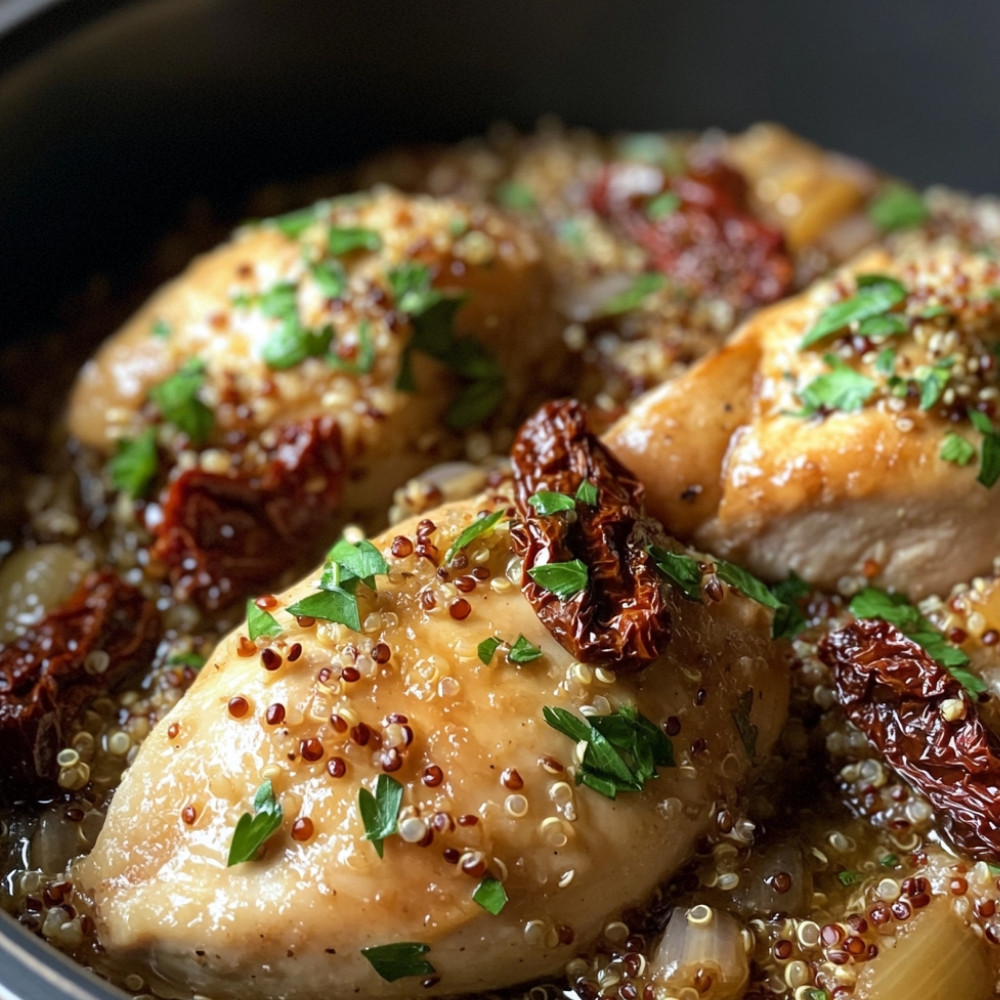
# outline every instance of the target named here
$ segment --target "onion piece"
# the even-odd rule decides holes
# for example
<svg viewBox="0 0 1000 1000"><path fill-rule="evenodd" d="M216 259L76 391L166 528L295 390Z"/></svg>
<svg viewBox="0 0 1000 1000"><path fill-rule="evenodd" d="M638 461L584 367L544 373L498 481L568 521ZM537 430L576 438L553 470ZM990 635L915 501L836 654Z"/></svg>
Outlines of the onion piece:
<svg viewBox="0 0 1000 1000"><path fill-rule="evenodd" d="M856 984L857 1000L898 1000L909 996L923 1000L990 1000L993 996L994 977L984 941L954 913L946 899L938 898L899 929L894 939L880 943L878 955L865 964Z"/></svg>
<svg viewBox="0 0 1000 1000"><path fill-rule="evenodd" d="M46 614L65 602L82 580L87 566L71 548L56 543L18 551L7 558L0 567L0 643L8 642L22 634L27 627L40 621Z"/></svg>
<svg viewBox="0 0 1000 1000"><path fill-rule="evenodd" d="M650 979L659 988L658 993L677 994L686 987L696 989L700 1000L737 1000L743 996L749 979L749 963L740 923L724 911L701 904L689 909L676 908L671 912L666 931L651 961Z"/></svg>

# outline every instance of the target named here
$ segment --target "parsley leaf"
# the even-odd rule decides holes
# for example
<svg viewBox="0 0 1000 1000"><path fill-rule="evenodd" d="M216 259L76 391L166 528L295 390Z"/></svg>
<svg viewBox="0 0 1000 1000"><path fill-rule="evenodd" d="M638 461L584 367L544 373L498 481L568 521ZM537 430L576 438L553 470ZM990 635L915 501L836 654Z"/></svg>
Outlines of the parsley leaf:
<svg viewBox="0 0 1000 1000"><path fill-rule="evenodd" d="M715 573L721 580L734 587L748 597L765 607L776 610L781 607L782 603L762 581L741 567L716 557L715 561Z"/></svg>
<svg viewBox="0 0 1000 1000"><path fill-rule="evenodd" d="M630 311L641 306L647 297L665 286L667 280L665 276L657 272L646 272L636 276L630 286L623 291L611 297L603 304L602 313L607 316L616 315Z"/></svg>
<svg viewBox="0 0 1000 1000"><path fill-rule="evenodd" d="M365 837L372 842L379 857L384 857L384 839L397 833L397 821L404 790L402 784L387 774L378 774L374 796L366 787L359 790L359 808L365 829Z"/></svg>
<svg viewBox="0 0 1000 1000"><path fill-rule="evenodd" d="M891 376L894 372L897 354L895 348L885 348L877 355L874 366L877 373L886 376Z"/></svg>
<svg viewBox="0 0 1000 1000"><path fill-rule="evenodd" d="M246 607L246 614L249 637L252 641L263 635L270 636L275 636L281 633L283 629L279 622L268 612L260 608L253 599L248 599Z"/></svg>
<svg viewBox="0 0 1000 1000"><path fill-rule="evenodd" d="M562 708L545 706L543 716L547 724L576 742L586 742L581 764L576 776L576 784L584 784L609 798L615 798L620 791L640 791L647 780L657 776L657 766L674 767L673 748L669 740L657 726L631 706L624 706L611 715L590 716L583 720Z"/></svg>
<svg viewBox="0 0 1000 1000"><path fill-rule="evenodd" d="M1000 478L1000 438L989 417L977 410L970 410L968 414L973 425L983 436L980 464L980 471L976 481L990 489Z"/></svg>
<svg viewBox="0 0 1000 1000"><path fill-rule="evenodd" d="M949 431L945 436L939 454L940 459L962 466L966 466L977 456L977 449L962 436L954 432Z"/></svg>
<svg viewBox="0 0 1000 1000"><path fill-rule="evenodd" d="M340 261L321 261L310 265L310 273L323 294L330 299L341 298L347 290L347 275Z"/></svg>
<svg viewBox="0 0 1000 1000"><path fill-rule="evenodd" d="M907 294L905 287L897 280L889 276L871 274L857 276L857 293L851 298L837 302L825 308L814 325L804 336L799 346L803 350L842 330L853 322L860 322L886 313L905 299Z"/></svg>
<svg viewBox="0 0 1000 1000"><path fill-rule="evenodd" d="M498 879L486 876L477 886L473 893L473 900L493 915L499 914L508 901L507 895L503 885Z"/></svg>
<svg viewBox="0 0 1000 1000"><path fill-rule="evenodd" d="M686 599L697 602L702 602L702 573L701 564L693 558L683 554L672 552L652 544L647 549L662 574L679 588Z"/></svg>
<svg viewBox="0 0 1000 1000"><path fill-rule="evenodd" d="M135 499L143 497L147 492L157 471L158 459L154 428L147 428L135 439L123 438L117 442L115 454L109 464L109 471L112 483L115 489L126 493Z"/></svg>
<svg viewBox="0 0 1000 1000"><path fill-rule="evenodd" d="M304 233L317 219L317 206L312 206L289 212L273 218L269 221L285 235L292 239L296 239Z"/></svg>
<svg viewBox="0 0 1000 1000"><path fill-rule="evenodd" d="M898 855L890 853L883 856L879 862L880 866L886 868L893 868L899 865L900 860Z"/></svg>
<svg viewBox="0 0 1000 1000"><path fill-rule="evenodd" d="M834 354L827 354L823 358L832 370L816 377L800 389L798 393L804 404L804 409L799 415L810 416L821 410L851 412L858 411L877 389L875 381L857 372Z"/></svg>
<svg viewBox="0 0 1000 1000"><path fill-rule="evenodd" d="M478 644L477 651L478 657L485 665L489 665L498 647L502 645L503 641L496 637L489 637Z"/></svg>
<svg viewBox="0 0 1000 1000"><path fill-rule="evenodd" d="M151 329L152 336L161 339L166 339L170 337L171 333L171 327L167 322L161 319L157 319L154 323Z"/></svg>
<svg viewBox="0 0 1000 1000"><path fill-rule="evenodd" d="M488 515L479 518L463 530L447 551L445 557L445 563L450 562L456 554L480 536L490 531L505 514L505 510L502 508Z"/></svg>
<svg viewBox="0 0 1000 1000"><path fill-rule="evenodd" d="M375 575L388 575L389 569L388 564L376 546L365 539L354 544L343 538L336 542L326 555L321 585L325 588L330 584L336 586L345 586L354 581L360 581L370 588L375 589ZM334 565L339 567L339 578L335 583L329 575Z"/></svg>
<svg viewBox="0 0 1000 1000"><path fill-rule="evenodd" d="M361 319L358 328L358 349L356 361L348 362L334 354L328 356L329 363L335 368L346 373L355 375L368 374L372 371L376 358L374 343L371 336L370 324L367 319Z"/></svg>
<svg viewBox="0 0 1000 1000"><path fill-rule="evenodd" d="M508 658L511 662L519 664L527 663L541 657L542 653L541 649L534 645L521 634L519 634L517 639L508 652Z"/></svg>
<svg viewBox="0 0 1000 1000"><path fill-rule="evenodd" d="M196 671L200 671L205 665L205 658L195 652L172 653L167 660L167 664L173 666L184 666L189 667Z"/></svg>
<svg viewBox="0 0 1000 1000"><path fill-rule="evenodd" d="M328 251L335 256L344 255L359 250L374 252L379 250L382 246L382 239L378 232L370 229L359 227L331 227L328 232L327 239Z"/></svg>
<svg viewBox="0 0 1000 1000"><path fill-rule="evenodd" d="M193 445L203 444L210 436L214 422L213 411L197 396L205 381L205 365L198 359L190 359L173 375L150 389L149 396L156 404L165 419L187 435Z"/></svg>
<svg viewBox="0 0 1000 1000"><path fill-rule="evenodd" d="M891 183L885 187L869 206L868 215L877 226L885 231L890 231L918 226L927 220L929 213L922 197L918 192L903 184Z"/></svg>
<svg viewBox="0 0 1000 1000"><path fill-rule="evenodd" d="M681 204L681 198L673 191L665 191L651 199L646 206L646 214L649 219L654 222L662 220L677 211Z"/></svg>
<svg viewBox="0 0 1000 1000"><path fill-rule="evenodd" d="M528 502L540 516L548 516L561 511L575 510L576 504L575 498L560 492L543 490L537 492L529 497Z"/></svg>
<svg viewBox="0 0 1000 1000"><path fill-rule="evenodd" d="M588 570L586 565L580 558L568 561L552 563L533 567L528 570L529 575L538 585L551 592L563 602L585 589L588 583Z"/></svg>
<svg viewBox="0 0 1000 1000"><path fill-rule="evenodd" d="M792 571L787 579L771 585L770 590L779 603L772 621L772 637L792 639L800 633L807 623L807 619L801 607L801 599L809 594L811 588Z"/></svg>
<svg viewBox="0 0 1000 1000"><path fill-rule="evenodd" d="M320 357L327 353L333 337L333 327L328 324L318 331L311 330L303 326L297 316L287 315L275 330L271 332L261 349L261 355L266 364L273 370L285 370L296 366L309 357Z"/></svg>
<svg viewBox="0 0 1000 1000"><path fill-rule="evenodd" d="M861 872L850 870L845 870L838 873L838 880L844 887L850 887L862 881L864 877Z"/></svg>
<svg viewBox="0 0 1000 1000"><path fill-rule="evenodd" d="M254 814L245 813L240 816L234 831L227 862L227 867L247 861L253 860L267 839L280 828L282 821L282 811L280 803L274 797L271 781L267 780L259 787L254 800Z"/></svg>
<svg viewBox="0 0 1000 1000"><path fill-rule="evenodd" d="M592 506L598 505L599 494L597 485L588 480L583 480L575 493L575 499L580 502Z"/></svg>
<svg viewBox="0 0 1000 1000"><path fill-rule="evenodd" d="M434 967L426 960L420 957L431 949L429 945L416 942L399 942L385 945L362 948L361 952L381 978L389 983L405 977L433 975L435 971Z"/></svg>
<svg viewBox="0 0 1000 1000"><path fill-rule="evenodd" d="M330 587L319 592L309 595L287 607L288 612L296 616L315 618L342 624L357 632L361 631L360 615L357 598L354 594L340 588Z"/></svg>

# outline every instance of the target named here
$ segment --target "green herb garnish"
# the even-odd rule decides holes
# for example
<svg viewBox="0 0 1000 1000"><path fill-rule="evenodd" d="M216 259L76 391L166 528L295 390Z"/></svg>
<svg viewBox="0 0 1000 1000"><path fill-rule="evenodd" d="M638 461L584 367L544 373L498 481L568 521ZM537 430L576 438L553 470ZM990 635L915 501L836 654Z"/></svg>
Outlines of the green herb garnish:
<svg viewBox="0 0 1000 1000"><path fill-rule="evenodd" d="M968 416L974 427L983 435L978 482L988 488L994 486L1000 477L1000 438L989 417L977 410L970 410Z"/></svg>
<svg viewBox="0 0 1000 1000"><path fill-rule="evenodd" d="M198 654L192 652L171 654L167 660L167 664L171 666L183 666L188 667L196 671L200 671L204 666L205 662L205 658Z"/></svg>
<svg viewBox="0 0 1000 1000"><path fill-rule="evenodd" d="M372 842L379 857L382 858L384 853L384 840L398 832L397 820L404 790L403 785L389 775L383 773L377 776L374 796L366 787L359 790L359 808L365 830L365 838Z"/></svg>
<svg viewBox="0 0 1000 1000"><path fill-rule="evenodd" d="M385 945L362 948L361 952L382 979L389 982L408 977L434 975L435 968L426 960L420 957L431 949L428 944L414 942L400 942Z"/></svg>
<svg viewBox="0 0 1000 1000"><path fill-rule="evenodd" d="M153 324L151 331L152 336L161 339L166 339L170 337L171 333L171 327L167 322L161 319L157 319Z"/></svg>
<svg viewBox="0 0 1000 1000"><path fill-rule="evenodd" d="M338 260L326 260L315 263L310 266L310 273L323 294L329 299L341 298L347 290L347 278L345 270Z"/></svg>
<svg viewBox="0 0 1000 1000"><path fill-rule="evenodd" d="M376 358L376 354L370 328L370 322L366 319L361 319L358 328L358 351L356 360L351 362L346 361L334 354L328 356L329 363L337 369L346 373L355 375L368 374L372 371Z"/></svg>
<svg viewBox="0 0 1000 1000"><path fill-rule="evenodd" d="M370 229L359 227L331 227L328 232L327 241L328 251L336 257L360 250L372 252L378 251L382 246L382 239L378 232Z"/></svg>
<svg viewBox="0 0 1000 1000"><path fill-rule="evenodd" d="M861 872L850 870L845 870L838 873L838 880L843 886L848 887L855 885L862 881L864 876Z"/></svg>
<svg viewBox="0 0 1000 1000"><path fill-rule="evenodd" d="M968 465L977 455L977 448L956 432L947 432L938 455L943 460L962 466Z"/></svg>
<svg viewBox="0 0 1000 1000"><path fill-rule="evenodd" d="M580 558L568 561L552 563L533 567L527 573L538 585L551 592L563 602L585 589L588 583L588 570L586 565Z"/></svg>
<svg viewBox="0 0 1000 1000"><path fill-rule="evenodd" d="M734 587L748 597L760 604L776 611L783 604L770 589L761 581L748 571L739 566L716 557L714 561L716 574L721 580Z"/></svg>
<svg viewBox="0 0 1000 1000"><path fill-rule="evenodd" d="M489 637L478 644L477 651L479 659L486 665L490 663L494 654L499 646L503 645L503 641L496 637Z"/></svg>
<svg viewBox="0 0 1000 1000"><path fill-rule="evenodd" d="M542 653L541 649L534 645L521 634L519 634L517 639L511 647L508 653L508 658L511 662L519 664L527 663L541 657Z"/></svg>
<svg viewBox="0 0 1000 1000"><path fill-rule="evenodd" d="M599 493L597 485L588 480L582 481L575 494L575 499L580 502L590 506L594 506L598 505Z"/></svg>
<svg viewBox="0 0 1000 1000"><path fill-rule="evenodd" d="M821 411L855 412L861 408L875 392L877 385L875 381L857 372L834 354L827 354L823 358L832 370L815 378L800 389L798 393L804 404L804 408L797 416L810 416Z"/></svg>
<svg viewBox="0 0 1000 1000"><path fill-rule="evenodd" d="M623 291L611 297L604 303L601 311L603 315L616 315L630 311L641 306L647 297L663 288L667 282L666 276L657 272L646 272L636 276L629 287Z"/></svg>
<svg viewBox="0 0 1000 1000"><path fill-rule="evenodd" d="M165 419L187 435L193 445L203 444L210 436L214 422L213 411L197 396L205 381L205 365L200 359L190 359L173 375L150 389L149 396L156 404Z"/></svg>
<svg viewBox="0 0 1000 1000"><path fill-rule="evenodd" d="M772 638L794 639L808 623L801 606L801 600L810 593L810 587L793 572L787 579L771 585L770 590L779 603L772 621Z"/></svg>
<svg viewBox="0 0 1000 1000"><path fill-rule="evenodd" d="M446 552L445 562L449 563L457 553L467 546L478 537L490 531L505 514L505 510L502 508L488 515L480 517L462 531Z"/></svg>
<svg viewBox="0 0 1000 1000"><path fill-rule="evenodd" d="M894 868L898 866L900 862L899 856L891 853L885 855L881 858L879 863L882 868Z"/></svg>
<svg viewBox="0 0 1000 1000"><path fill-rule="evenodd" d="M504 886L498 879L486 876L477 886L473 893L473 900L493 915L498 915L506 904L508 899Z"/></svg>
<svg viewBox="0 0 1000 1000"><path fill-rule="evenodd" d="M516 210L533 210L538 207L537 200L531 190L524 184L513 181L508 181L498 186L495 192L496 201L505 208Z"/></svg>
<svg viewBox="0 0 1000 1000"><path fill-rule="evenodd" d="M292 239L298 239L317 219L317 206L311 206L306 208L289 212L273 218L269 221L285 235Z"/></svg>
<svg viewBox="0 0 1000 1000"><path fill-rule="evenodd" d="M646 206L646 215L652 221L659 221L673 214L680 207L681 199L675 192L667 191L652 198Z"/></svg>
<svg viewBox="0 0 1000 1000"><path fill-rule="evenodd" d="M320 357L326 354L329 349L333 336L333 327L328 324L318 331L311 330L301 325L297 316L287 316L275 330L271 332L261 349L261 355L266 364L273 370L284 370L297 366L308 357Z"/></svg>
<svg viewBox="0 0 1000 1000"><path fill-rule="evenodd" d="M897 354L894 348L889 347L880 351L876 358L874 365L875 371L879 374L886 376L892 376L894 371Z"/></svg>
<svg viewBox="0 0 1000 1000"><path fill-rule="evenodd" d="M158 465L158 457L154 428L147 428L135 439L123 438L117 442L115 454L109 464L109 471L112 483L115 489L126 493L135 499L143 497L147 492L156 474Z"/></svg>
<svg viewBox="0 0 1000 1000"><path fill-rule="evenodd" d="M611 715L593 716L581 719L560 707L543 707L543 716L547 724L576 742L586 742L582 761L576 776L576 783L585 785L612 799L620 792L641 790L646 781L657 776L657 766L674 767L672 743L657 726L631 706L624 706Z"/></svg>
<svg viewBox="0 0 1000 1000"><path fill-rule="evenodd" d="M699 561L684 554L673 552L651 544L647 550L652 557L662 575L679 588L686 599L700 603L702 599L702 584L703 570Z"/></svg>
<svg viewBox="0 0 1000 1000"><path fill-rule="evenodd" d="M868 215L875 224L884 231L890 231L919 226L928 219L929 213L922 197L918 192L903 184L891 183L885 187L869 206Z"/></svg>
<svg viewBox="0 0 1000 1000"><path fill-rule="evenodd" d="M575 510L576 504L576 499L564 493L553 491L541 490L530 496L528 502L540 516L549 516L561 511Z"/></svg>
<svg viewBox="0 0 1000 1000"><path fill-rule="evenodd" d="M227 867L254 859L267 839L280 828L282 821L282 811L280 803L274 797L271 781L267 780L259 787L254 800L254 814L244 813L239 819L233 835L227 862Z"/></svg>
<svg viewBox="0 0 1000 1000"><path fill-rule="evenodd" d="M905 299L907 294L906 288L897 280L885 275L870 274L857 276L857 293L852 297L833 304L825 308L814 325L804 336L800 344L800 349L805 349L842 330L853 322L862 322L872 317L884 315Z"/></svg>
<svg viewBox="0 0 1000 1000"><path fill-rule="evenodd" d="M263 635L272 637L281 633L283 629L279 622L268 612L260 608L253 599L248 599L246 607L246 614L249 637L252 641Z"/></svg>

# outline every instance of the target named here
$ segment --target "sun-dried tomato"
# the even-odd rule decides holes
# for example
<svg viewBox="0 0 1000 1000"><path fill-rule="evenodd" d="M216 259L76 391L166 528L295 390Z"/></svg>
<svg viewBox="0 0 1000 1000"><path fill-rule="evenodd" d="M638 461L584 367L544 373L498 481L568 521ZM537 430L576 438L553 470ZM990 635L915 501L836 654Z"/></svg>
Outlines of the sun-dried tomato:
<svg viewBox="0 0 1000 1000"><path fill-rule="evenodd" d="M63 745L69 723L88 699L111 689L128 674L150 665L160 634L160 618L154 604L115 574L107 572L91 573L73 595L60 607L19 638L0 648L0 752L5 768L0 785L0 800L54 793L59 770L56 757Z"/></svg>
<svg viewBox="0 0 1000 1000"><path fill-rule="evenodd" d="M656 658L670 637L671 625L658 573L646 547L662 539L662 528L642 512L643 488L587 428L586 407L572 400L548 403L521 427L512 450L516 502L520 516L510 526L514 550L523 557L522 590L551 634L580 661L605 663L617 670L638 670ZM581 559L588 568L588 587L564 601L533 581L528 572L537 565ZM573 512L539 515L528 499L541 490L574 496L583 482L597 488L597 505L577 501Z"/></svg>
<svg viewBox="0 0 1000 1000"><path fill-rule="evenodd" d="M750 210L745 179L732 167L716 161L692 167L685 174L670 177L657 167L648 164L618 163L606 166L589 194L593 209L648 252L651 265L695 293L721 296L742 311L777 300L792 290L795 267L787 251L782 232L756 218ZM670 193L677 197L675 210L656 212L654 199Z"/></svg>
<svg viewBox="0 0 1000 1000"><path fill-rule="evenodd" d="M196 469L185 472L170 484L163 507L163 520L155 529L154 556L166 564L170 580L179 599L193 598L206 609L215 610L261 586L271 585L281 573L316 555L315 550L328 531L330 517L340 500L344 466L339 425L329 416L283 427L258 471L223 474Z"/></svg>
<svg viewBox="0 0 1000 1000"><path fill-rule="evenodd" d="M975 857L1000 858L1000 739L981 722L976 707L958 680L895 627L881 620L859 620L824 638L819 647L820 658L834 670L839 699L851 721L859 727L892 768L933 804L953 842Z"/></svg>

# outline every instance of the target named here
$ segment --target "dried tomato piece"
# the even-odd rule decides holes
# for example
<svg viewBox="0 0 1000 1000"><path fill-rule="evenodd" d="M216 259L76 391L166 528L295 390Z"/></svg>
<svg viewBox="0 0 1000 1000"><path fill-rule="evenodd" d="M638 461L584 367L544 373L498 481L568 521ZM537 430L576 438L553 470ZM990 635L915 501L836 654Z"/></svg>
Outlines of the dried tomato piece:
<svg viewBox="0 0 1000 1000"><path fill-rule="evenodd" d="M671 623L656 566L646 550L649 544L662 540L662 528L642 513L643 487L588 430L586 408L575 400L546 403L519 431L512 449L516 502L520 516L510 525L513 548L523 559L521 588L554 638L582 662L603 662L620 671L639 670L657 657L670 637ZM587 588L564 601L532 580L528 571L538 565L582 559L589 571ZM591 483L597 490L597 505L579 501L572 513L538 514L528 499L541 490L575 496L582 483Z"/></svg>
<svg viewBox="0 0 1000 1000"><path fill-rule="evenodd" d="M589 193L592 207L621 232L647 250L651 265L696 293L720 295L742 311L777 300L792 290L795 267L786 249L783 234L755 217L749 207L746 182L739 172L717 160L689 168L689 173L671 177L653 165L630 163L608 164ZM671 193L677 200L674 210L656 212L656 199Z"/></svg>
<svg viewBox="0 0 1000 1000"><path fill-rule="evenodd" d="M0 648L0 755L4 762L4 775L0 785L0 799L5 801L55 792L59 769L56 758L63 744L66 727L87 700L112 688L131 672L150 665L160 636L160 618L154 604L112 572L91 573L67 601L21 637Z"/></svg>
<svg viewBox="0 0 1000 1000"><path fill-rule="evenodd" d="M839 698L849 719L858 726L887 762L934 805L954 843L976 857L1000 858L1000 739L982 724L975 706L957 679L894 626L879 620L859 620L825 637L818 648L821 659L834 671Z"/></svg>
<svg viewBox="0 0 1000 1000"><path fill-rule="evenodd" d="M161 523L156 526L153 554L167 565L169 578L179 599L193 598L207 610L215 610L261 586L271 584L283 571L312 556L340 499L344 465L339 425L333 417L321 417L281 428L259 471L223 474L197 469L184 472L169 485Z"/></svg>

